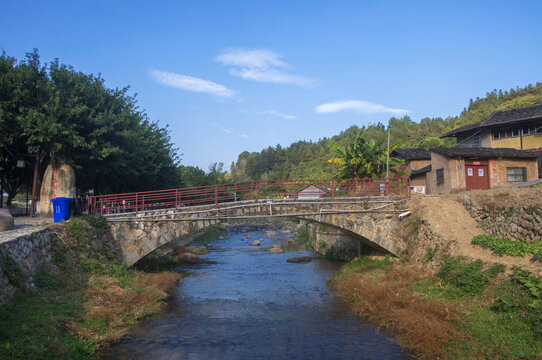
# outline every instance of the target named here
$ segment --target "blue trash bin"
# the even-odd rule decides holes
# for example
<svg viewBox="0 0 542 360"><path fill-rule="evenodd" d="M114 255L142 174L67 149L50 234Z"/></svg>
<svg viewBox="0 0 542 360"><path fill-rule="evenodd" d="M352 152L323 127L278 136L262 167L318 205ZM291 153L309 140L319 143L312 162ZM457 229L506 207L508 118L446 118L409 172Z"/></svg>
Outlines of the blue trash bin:
<svg viewBox="0 0 542 360"><path fill-rule="evenodd" d="M63 220L68 220L70 216L70 198L62 197L58 197L51 200L53 204L53 208L54 222L57 223L62 221Z"/></svg>

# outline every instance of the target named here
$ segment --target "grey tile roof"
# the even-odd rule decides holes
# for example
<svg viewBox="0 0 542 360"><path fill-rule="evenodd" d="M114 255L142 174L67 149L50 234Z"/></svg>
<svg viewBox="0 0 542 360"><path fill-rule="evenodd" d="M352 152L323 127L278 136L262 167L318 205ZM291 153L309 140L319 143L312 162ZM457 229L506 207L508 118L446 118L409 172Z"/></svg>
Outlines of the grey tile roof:
<svg viewBox="0 0 542 360"><path fill-rule="evenodd" d="M483 158L505 158L528 159L535 159L539 157L532 152L513 149L511 148L486 148L482 147L476 148L454 147L452 148L432 148L431 151L445 156L451 158L460 158L465 157L482 159Z"/></svg>
<svg viewBox="0 0 542 360"><path fill-rule="evenodd" d="M402 158L406 160L430 160L431 156L429 151L424 149L406 148L398 148L391 153L392 156Z"/></svg>
<svg viewBox="0 0 542 360"><path fill-rule="evenodd" d="M488 118L477 123L460 127L442 135L441 138L445 137L454 136L458 133L465 132L475 129L480 128L498 125L518 123L527 120L542 119L542 104L533 105L524 107L497 111L491 114Z"/></svg>

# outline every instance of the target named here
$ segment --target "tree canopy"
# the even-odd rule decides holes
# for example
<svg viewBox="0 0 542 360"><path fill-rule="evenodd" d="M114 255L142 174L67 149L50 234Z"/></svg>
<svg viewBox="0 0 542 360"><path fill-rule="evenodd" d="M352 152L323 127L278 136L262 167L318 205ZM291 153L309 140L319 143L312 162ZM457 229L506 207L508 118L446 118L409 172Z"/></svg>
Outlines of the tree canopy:
<svg viewBox="0 0 542 360"><path fill-rule="evenodd" d="M128 88L110 89L105 86L103 77L77 72L72 66L61 64L56 60L49 64L41 64L38 51L34 49L21 62L3 52L0 58L0 171L0 183L12 198L24 180L13 166L18 159L26 159L31 168L33 164L29 155L38 153L40 157L40 169L42 175L47 165L65 163L74 166L77 185L83 192L92 187L100 193L148 190L178 186L176 167L178 161L177 150L173 146L167 129L152 121L138 107L135 98L128 95Z"/></svg>

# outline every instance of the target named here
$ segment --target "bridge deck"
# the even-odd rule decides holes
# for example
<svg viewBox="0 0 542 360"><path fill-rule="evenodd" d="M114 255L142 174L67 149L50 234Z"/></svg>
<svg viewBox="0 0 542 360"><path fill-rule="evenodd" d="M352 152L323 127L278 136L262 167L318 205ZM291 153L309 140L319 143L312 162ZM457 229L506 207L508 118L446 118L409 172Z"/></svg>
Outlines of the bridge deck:
<svg viewBox="0 0 542 360"><path fill-rule="evenodd" d="M91 196L89 200L89 213L103 215L125 213L135 213L157 209L184 209L188 207L193 208L198 205L213 205L218 208L220 204L231 203L257 203L260 207L262 202L279 200L290 204L294 201L332 201L354 199L365 201L370 201L376 198L385 198L401 199L410 197L410 183L409 178L392 178L388 179L356 179L340 180L336 179L314 180L280 180L256 181L164 190L132 193Z"/></svg>

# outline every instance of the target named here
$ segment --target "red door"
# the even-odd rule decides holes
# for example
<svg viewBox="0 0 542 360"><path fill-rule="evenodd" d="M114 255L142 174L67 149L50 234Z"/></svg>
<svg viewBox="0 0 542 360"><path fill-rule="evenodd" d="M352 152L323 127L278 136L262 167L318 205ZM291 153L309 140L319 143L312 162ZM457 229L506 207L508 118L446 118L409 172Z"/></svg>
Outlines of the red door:
<svg viewBox="0 0 542 360"><path fill-rule="evenodd" d="M488 160L482 161L465 160L466 189L467 190L485 190L489 189Z"/></svg>

